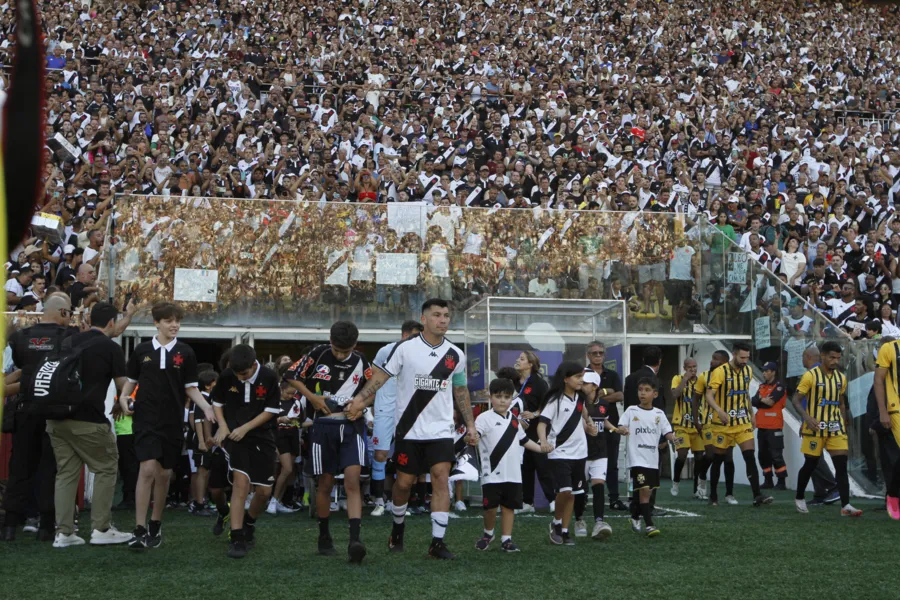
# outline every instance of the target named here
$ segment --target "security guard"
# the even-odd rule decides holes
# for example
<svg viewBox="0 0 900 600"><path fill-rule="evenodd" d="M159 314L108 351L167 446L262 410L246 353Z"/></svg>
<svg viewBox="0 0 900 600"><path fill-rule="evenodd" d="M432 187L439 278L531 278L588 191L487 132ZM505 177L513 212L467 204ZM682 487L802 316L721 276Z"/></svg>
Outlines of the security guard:
<svg viewBox="0 0 900 600"><path fill-rule="evenodd" d="M51 296L44 304L43 316L38 324L16 331L9 339L13 362L21 371L21 393L24 400L15 414L7 491L3 505L6 514L0 537L4 541L14 541L17 527L24 524L26 511L31 503L36 480L39 484L37 506L40 516L40 523L37 536L40 541L53 541L55 526L54 490L55 483L56 464L44 418L28 413L27 404L34 371L44 357L57 349L66 337L78 332L78 328L68 327L72 313L70 299L63 294Z"/></svg>
<svg viewBox="0 0 900 600"><path fill-rule="evenodd" d="M787 393L783 384L777 380L777 363L768 361L762 368L765 383L761 384L752 400L752 406L757 409L756 417L758 444L758 459L763 471L764 479L761 489L786 489L787 466L783 457L784 442L783 425L784 427L783 410L786 404ZM773 480L773 472L778 481L776 486Z"/></svg>

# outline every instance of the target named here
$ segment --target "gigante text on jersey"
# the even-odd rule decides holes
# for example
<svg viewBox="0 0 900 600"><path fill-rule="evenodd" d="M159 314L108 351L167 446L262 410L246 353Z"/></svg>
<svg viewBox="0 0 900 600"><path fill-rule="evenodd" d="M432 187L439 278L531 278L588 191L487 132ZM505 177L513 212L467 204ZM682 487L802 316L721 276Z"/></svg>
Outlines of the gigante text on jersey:
<svg viewBox="0 0 900 600"><path fill-rule="evenodd" d="M437 391L446 390L449 385L449 380L436 378L429 375L424 375L416 374L414 381L414 385L417 390L438 392Z"/></svg>

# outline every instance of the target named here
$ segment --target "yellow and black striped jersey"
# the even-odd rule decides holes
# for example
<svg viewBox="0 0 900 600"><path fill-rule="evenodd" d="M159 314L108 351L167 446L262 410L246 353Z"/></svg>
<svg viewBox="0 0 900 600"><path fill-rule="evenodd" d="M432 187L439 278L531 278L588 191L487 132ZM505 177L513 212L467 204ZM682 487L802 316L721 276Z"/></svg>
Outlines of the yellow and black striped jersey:
<svg viewBox="0 0 900 600"><path fill-rule="evenodd" d="M709 376L709 371L705 371L697 375L697 379L693 385L693 392L695 396L699 395L698 414L701 424L705 424L710 422L710 413L705 398L705 393Z"/></svg>
<svg viewBox="0 0 900 600"><path fill-rule="evenodd" d="M749 392L749 387L752 376L752 368L748 365L736 370L729 361L715 369L709 377L708 388L714 390L716 394L716 403L729 416L728 423L721 423L718 416L714 411L710 411L712 423L730 426L751 423L751 408Z"/></svg>
<svg viewBox="0 0 900 600"><path fill-rule="evenodd" d="M836 370L832 372L830 376L825 374L820 365L809 370L802 376L797 388L797 392L806 398L806 412L819 423L818 431L812 431L807 423L803 423L801 434L822 437L828 437L847 434L841 411L841 399L847 394L847 380L844 374Z"/></svg>
<svg viewBox="0 0 900 600"><path fill-rule="evenodd" d="M891 414L900 413L900 342L894 341L882 345L877 355L876 366L888 370L885 381L886 393L886 402L888 413Z"/></svg>
<svg viewBox="0 0 900 600"><path fill-rule="evenodd" d="M680 396L675 397L675 401L672 418L672 423L673 427L693 427L692 402L696 380L685 383L683 392ZM671 387L673 394L675 389L681 384L683 377L679 373L672 378Z"/></svg>

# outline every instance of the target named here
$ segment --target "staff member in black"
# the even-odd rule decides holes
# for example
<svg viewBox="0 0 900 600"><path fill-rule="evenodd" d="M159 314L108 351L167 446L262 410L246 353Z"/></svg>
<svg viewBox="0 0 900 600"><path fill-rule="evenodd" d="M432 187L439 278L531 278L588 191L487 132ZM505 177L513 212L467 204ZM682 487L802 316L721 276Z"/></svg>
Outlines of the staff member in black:
<svg viewBox="0 0 900 600"><path fill-rule="evenodd" d="M601 382L597 394L598 400L604 400L608 405L608 422L613 426L618 427L619 416L617 403L623 401L622 383L618 372L604 368L606 352L605 345L599 341L593 341L587 345L586 354L588 366L585 370L597 373L600 377ZM605 436L608 457L606 484L608 490L609 506L611 510L622 511L628 511L629 507L621 501L619 492L618 459L621 435L610 430Z"/></svg>
<svg viewBox="0 0 900 600"><path fill-rule="evenodd" d="M26 509L30 506L35 488L36 477L40 484L37 493L37 507L40 514L40 523L37 536L40 541L53 541L55 526L54 495L56 464L49 436L46 432L46 420L39 416L26 413L24 406L20 406L13 416L14 423L7 489L3 504L5 519L0 538L5 541L15 541L17 527L24 524ZM20 380L22 397L27 399L35 369L46 355L58 349L63 340L69 336L78 333L78 328L68 327L72 313L70 300L63 294L55 294L46 300L41 321L37 324L17 331L10 336L8 343L11 349L13 363L22 371Z"/></svg>
<svg viewBox="0 0 900 600"><path fill-rule="evenodd" d="M519 381L518 397L522 405L521 418L528 422L525 434L529 440L538 442L536 421L542 401L548 390L548 385L542 376L540 360L533 351L523 351L517 359L514 365ZM523 455L522 470L523 494L523 507L519 513L534 513L535 474L547 500L552 502L554 495L552 476L546 454L527 451Z"/></svg>
<svg viewBox="0 0 900 600"><path fill-rule="evenodd" d="M267 507L274 482L276 448L274 430L276 417L280 412L280 379L274 371L258 363L254 348L244 344L233 347L229 360L230 367L220 375L210 396L219 425L215 440L226 453L233 486L230 511L231 535L228 557L243 558L254 543L255 521ZM254 496L246 515L243 507L253 485Z"/></svg>
<svg viewBox="0 0 900 600"><path fill-rule="evenodd" d="M658 377L658 373L661 365L662 357L662 350L657 346L648 346L643 349L642 359L643 365L637 370L626 377L624 387L624 406L626 409L631 406L635 406L639 404L637 391L639 379L646 378L653 378ZM654 401L654 407L665 410L665 400L661 394Z"/></svg>

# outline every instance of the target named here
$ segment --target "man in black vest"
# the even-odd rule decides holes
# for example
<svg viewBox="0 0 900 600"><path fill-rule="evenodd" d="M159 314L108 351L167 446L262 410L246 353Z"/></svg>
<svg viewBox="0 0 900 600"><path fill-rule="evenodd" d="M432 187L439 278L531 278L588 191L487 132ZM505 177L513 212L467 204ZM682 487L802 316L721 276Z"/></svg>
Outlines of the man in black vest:
<svg viewBox="0 0 900 600"><path fill-rule="evenodd" d="M5 520L0 536L3 541L15 541L17 527L24 524L26 510L31 503L36 477L40 484L37 494L37 505L40 515L38 537L39 541L52 541L55 528L54 491L56 464L44 418L27 413L22 405L14 416L15 428L12 438L12 452L10 457L8 487L4 500ZM9 339L13 362L21 371L21 392L23 399L28 397L35 369L46 355L57 349L66 337L78 332L77 328L68 327L72 312L70 300L62 294L51 296L44 304L43 316L38 324L16 331Z"/></svg>

